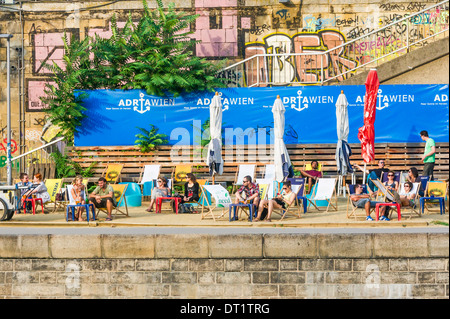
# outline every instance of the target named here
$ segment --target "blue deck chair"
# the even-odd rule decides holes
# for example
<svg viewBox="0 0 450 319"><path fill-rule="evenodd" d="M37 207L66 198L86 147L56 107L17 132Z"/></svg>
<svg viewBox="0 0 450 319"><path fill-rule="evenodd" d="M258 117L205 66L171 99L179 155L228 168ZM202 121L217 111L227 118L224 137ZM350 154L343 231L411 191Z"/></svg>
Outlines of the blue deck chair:
<svg viewBox="0 0 450 319"><path fill-rule="evenodd" d="M118 184L125 184L129 185L127 186L125 194L127 205L131 207L140 207L142 204L142 195L140 186L136 183L126 182L122 182ZM124 202L122 200L121 206L124 206Z"/></svg>

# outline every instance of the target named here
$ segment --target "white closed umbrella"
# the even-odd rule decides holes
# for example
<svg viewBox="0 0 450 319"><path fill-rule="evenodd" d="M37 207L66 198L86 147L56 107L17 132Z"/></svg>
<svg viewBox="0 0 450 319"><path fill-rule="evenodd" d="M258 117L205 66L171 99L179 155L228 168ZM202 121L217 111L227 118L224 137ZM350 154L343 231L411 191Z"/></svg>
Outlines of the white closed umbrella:
<svg viewBox="0 0 450 319"><path fill-rule="evenodd" d="M217 91L211 102L210 107L210 133L211 139L208 147L207 164L209 168L210 176L213 176L213 184L214 182L214 177L216 174L223 175L222 143L222 107L221 98Z"/></svg>
<svg viewBox="0 0 450 319"><path fill-rule="evenodd" d="M335 157L337 166L337 170L339 175L339 189L342 185L342 191L345 193L343 186L343 176L348 175L346 174L354 172L350 163L349 158L352 154L350 146L348 144L349 127L348 110L348 102L345 95L342 90L336 103L337 134L338 140L337 144Z"/></svg>
<svg viewBox="0 0 450 319"><path fill-rule="evenodd" d="M274 155L275 175L275 179L278 183L284 181L289 174L289 170L291 166L291 162L283 139L285 127L285 108L283 104L279 95L278 95L276 99L272 108L274 119Z"/></svg>

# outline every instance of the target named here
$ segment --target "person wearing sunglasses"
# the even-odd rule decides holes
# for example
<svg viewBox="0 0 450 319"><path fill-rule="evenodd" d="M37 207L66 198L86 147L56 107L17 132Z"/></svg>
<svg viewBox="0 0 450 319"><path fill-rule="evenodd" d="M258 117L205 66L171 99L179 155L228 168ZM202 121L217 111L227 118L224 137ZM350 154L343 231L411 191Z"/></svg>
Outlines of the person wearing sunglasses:
<svg viewBox="0 0 450 319"><path fill-rule="evenodd" d="M359 208L364 208L366 212L366 221L373 221L373 219L370 215L370 209L375 208L377 203L384 203L379 201L372 201L371 198L377 194L369 190L369 194L363 193L364 187L360 184L355 184L355 193L350 195L350 198L355 206ZM391 220L387 216L388 211L385 206L380 206L380 212L381 216L380 220L387 221Z"/></svg>
<svg viewBox="0 0 450 319"><path fill-rule="evenodd" d="M157 180L157 185L153 189L151 195L151 199L150 204L148 209L145 210L148 212L153 212L153 207L158 197L168 197L170 193L170 189L167 187L167 183L168 183L167 179L163 177L159 177Z"/></svg>
<svg viewBox="0 0 450 319"><path fill-rule="evenodd" d="M236 193L235 204L238 204L243 202L246 203L253 203L254 207L258 207L260 202L259 192L259 188L258 184L254 183L252 183L252 179L251 176L245 176L243 179L243 184Z"/></svg>
<svg viewBox="0 0 450 319"><path fill-rule="evenodd" d="M413 185L411 182L407 181L408 182L405 182L403 186L404 188L404 192L405 194L400 195L400 198L401 206L414 206L415 202L416 195L413 191Z"/></svg>
<svg viewBox="0 0 450 319"><path fill-rule="evenodd" d="M395 178L395 173L392 171L390 171L387 173L388 179L384 184L388 190L393 191L397 191L399 186L398 182L394 180Z"/></svg>
<svg viewBox="0 0 450 319"><path fill-rule="evenodd" d="M296 194L292 191L291 186L291 181L287 181L283 183L282 193L277 195L278 196L274 198L269 200L262 200L258 210L258 215L253 221L257 222L264 219L263 212L267 208L267 215L265 218L266 222L271 222L271 216L274 208L280 208L285 209L291 205L295 199Z"/></svg>
<svg viewBox="0 0 450 319"><path fill-rule="evenodd" d="M376 191L377 189L376 187L371 180L372 179L381 179L382 174L384 173L388 173L389 169L384 165L386 165L386 161L384 159L380 159L378 162L378 168L370 170L365 170L366 174L368 174L367 179L367 183L369 187L372 191ZM364 172L364 168L357 164L353 165Z"/></svg>

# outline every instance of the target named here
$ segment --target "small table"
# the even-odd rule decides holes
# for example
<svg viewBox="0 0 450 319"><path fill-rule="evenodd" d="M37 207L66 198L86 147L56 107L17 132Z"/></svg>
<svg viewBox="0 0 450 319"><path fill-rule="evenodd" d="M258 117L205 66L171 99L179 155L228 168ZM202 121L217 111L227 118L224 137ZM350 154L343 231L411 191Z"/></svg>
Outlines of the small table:
<svg viewBox="0 0 450 319"><path fill-rule="evenodd" d="M246 204L244 203L241 203L237 204L230 204L229 207L229 220L231 223L231 212L233 207L234 209L233 220L236 220L236 209L239 207L246 207L249 209L250 221L252 221L253 213L253 209L254 205L250 203Z"/></svg>
<svg viewBox="0 0 450 319"><path fill-rule="evenodd" d="M174 200L175 202L175 210L177 215L178 213L178 206L180 202L181 204L181 197L157 197L156 200L156 209L155 213L161 213L161 210L162 200Z"/></svg>
<svg viewBox="0 0 450 319"><path fill-rule="evenodd" d="M375 211L376 213L376 221L380 220L379 219L379 208L382 206L395 206L397 210L398 216L398 221L402 220L401 219L401 217L400 204L398 203L392 202L390 203L378 203L377 202Z"/></svg>

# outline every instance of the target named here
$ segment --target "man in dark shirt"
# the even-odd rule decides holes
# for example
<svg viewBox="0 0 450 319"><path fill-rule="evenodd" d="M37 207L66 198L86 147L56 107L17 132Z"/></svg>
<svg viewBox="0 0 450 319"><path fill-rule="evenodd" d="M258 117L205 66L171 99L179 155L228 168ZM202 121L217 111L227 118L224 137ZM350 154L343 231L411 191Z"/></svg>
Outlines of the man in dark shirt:
<svg viewBox="0 0 450 319"><path fill-rule="evenodd" d="M379 179L381 180L382 173L386 173L390 171L389 169L385 167L385 160L381 158L378 162L378 168L367 171L368 170L365 171L368 175L367 179L367 183L368 185L372 191L376 191L377 190L375 186L370 180L371 179ZM355 166L364 172L364 169L357 164L355 164Z"/></svg>

